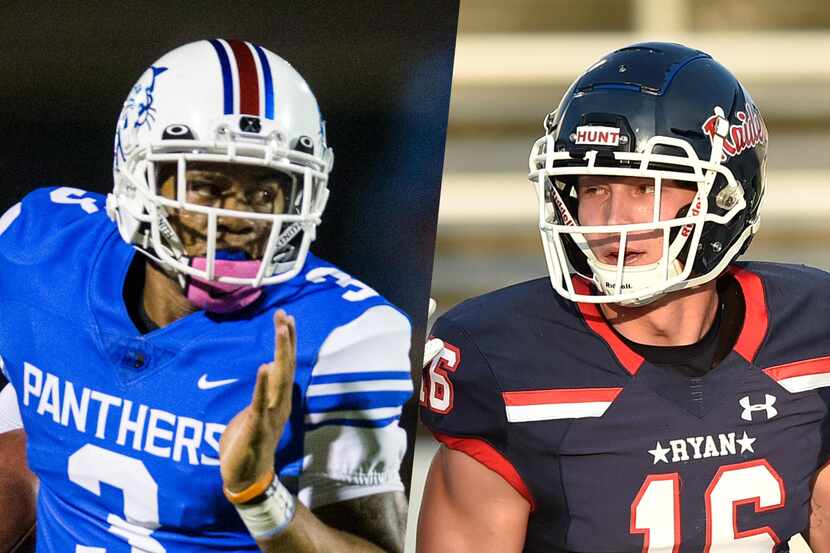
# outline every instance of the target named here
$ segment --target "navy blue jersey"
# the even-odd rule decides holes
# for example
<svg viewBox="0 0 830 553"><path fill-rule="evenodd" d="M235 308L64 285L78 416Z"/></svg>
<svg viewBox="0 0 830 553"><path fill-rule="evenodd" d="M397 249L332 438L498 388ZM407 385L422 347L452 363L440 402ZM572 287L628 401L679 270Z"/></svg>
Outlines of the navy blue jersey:
<svg viewBox="0 0 830 553"><path fill-rule="evenodd" d="M258 548L222 492L218 458L219 437L229 421L250 402L257 368L274 357L273 311L281 307L297 319L297 365L291 416L276 451L276 470L281 480L310 507L402 488L398 473L406 436L397 424L402 404L411 394L408 352L411 331L407 318L369 287L310 254L302 272L288 282L266 288L262 300L237 314L218 316L199 311L152 332L140 334L129 316L123 300L124 281L136 251L120 239L116 226L106 217L104 197L73 188L35 190L0 219L0 349L3 370L15 389L28 441L28 461L40 480L37 535L38 551L67 552L253 551Z"/></svg>
<svg viewBox="0 0 830 553"><path fill-rule="evenodd" d="M546 277L466 301L440 318L432 331L447 347L425 371L421 393L421 418L443 444L471 455L500 475L531 503L525 552L741 552L786 551L789 538L807 527L811 479L828 457L827 405L822 395L830 390L830 274L800 266L752 263L736 265L729 271L739 284L746 302L744 322L732 351L713 369L700 377L652 365L625 344L606 322L595 305L570 303L553 292Z"/></svg>

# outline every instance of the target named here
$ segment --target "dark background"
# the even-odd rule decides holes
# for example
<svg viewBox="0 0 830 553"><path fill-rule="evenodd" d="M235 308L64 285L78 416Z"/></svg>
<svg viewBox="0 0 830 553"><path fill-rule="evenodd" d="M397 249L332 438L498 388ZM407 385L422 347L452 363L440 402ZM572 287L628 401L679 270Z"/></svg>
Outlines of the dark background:
<svg viewBox="0 0 830 553"><path fill-rule="evenodd" d="M327 123L327 137L335 153L329 204L312 251L367 283L410 314L413 323L412 368L419 368L426 322L426 307L431 277L458 10L458 0L368 0L324 1L274 0L249 2L113 3L109 2L57 3L4 2L0 10L0 137L0 213L33 188L52 185L73 186L105 193L112 188L111 155L116 120L130 87L153 61L177 45L209 37L238 38L258 43L284 57L298 69L314 91ZM410 445L402 476L409 486L416 411L410 404L401 422L410 434Z"/></svg>

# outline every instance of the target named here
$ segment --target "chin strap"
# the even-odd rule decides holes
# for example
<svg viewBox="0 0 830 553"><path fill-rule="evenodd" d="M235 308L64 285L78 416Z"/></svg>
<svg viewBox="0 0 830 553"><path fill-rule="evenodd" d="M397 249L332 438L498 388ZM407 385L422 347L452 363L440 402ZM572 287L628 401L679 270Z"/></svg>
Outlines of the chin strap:
<svg viewBox="0 0 830 553"><path fill-rule="evenodd" d="M600 291L607 295L613 295L618 293L635 292L652 287L661 281L655 279L659 275L658 271L663 266L660 262L652 264L639 266L624 266L621 291L616 290L616 280L618 276L617 266L604 264L597 261L590 264L594 276L593 280ZM683 273L683 266L679 260L676 259L669 264L665 282ZM660 295L641 300L628 300L620 302L621 305L634 306L645 305L657 299Z"/></svg>

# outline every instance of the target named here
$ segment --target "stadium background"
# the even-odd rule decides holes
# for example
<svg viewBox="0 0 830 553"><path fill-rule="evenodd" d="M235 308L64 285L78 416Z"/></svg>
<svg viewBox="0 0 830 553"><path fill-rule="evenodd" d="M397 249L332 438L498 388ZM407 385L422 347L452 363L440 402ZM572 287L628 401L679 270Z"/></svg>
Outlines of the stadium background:
<svg viewBox="0 0 830 553"><path fill-rule="evenodd" d="M534 191L526 179L529 147L542 133L541 118L556 107L565 88L592 62L620 46L643 40L679 41L710 53L742 79L764 114L770 135L767 189L761 228L748 253L749 258L805 263L830 270L830 192L830 95L830 9L821 0L733 0L727 3L714 0L525 0L462 0L461 4L432 291L441 312L468 297L530 278L547 274L538 233ZM417 443L406 551L414 551L416 522L423 480L436 444L421 427ZM809 551L799 538L791 550L797 553Z"/></svg>

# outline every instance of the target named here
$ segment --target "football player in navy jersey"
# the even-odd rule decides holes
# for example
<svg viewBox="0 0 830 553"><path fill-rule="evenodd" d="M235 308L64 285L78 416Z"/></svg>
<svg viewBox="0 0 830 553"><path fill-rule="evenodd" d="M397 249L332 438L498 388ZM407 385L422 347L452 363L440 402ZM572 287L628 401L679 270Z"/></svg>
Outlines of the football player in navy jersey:
<svg viewBox="0 0 830 553"><path fill-rule="evenodd" d="M333 160L316 100L302 77L285 60L253 43L217 39L192 43L171 51L153 64L131 90L118 122L114 150L114 190L108 197L67 187L34 190L0 217L0 368L11 384L0 395L0 421L12 420L0 435L0 483L26 480L21 438L27 439L28 463L39 483L37 502L37 550L86 553L190 551L401 551L406 503L398 470L406 438L398 423L402 404L411 394L408 318L373 289L308 252L328 197L327 181ZM12 522L32 520L23 500Z"/></svg>
<svg viewBox="0 0 830 553"><path fill-rule="evenodd" d="M827 525L820 507L828 504L828 484L822 468L830 455L827 400L830 389L830 275L804 266L736 261L758 229L768 138L759 109L736 78L707 54L677 44L643 43L616 50L593 65L570 86L556 111L544 118L545 135L532 146L529 176L537 191L540 231L551 278L533 280L466 301L439 318L432 332L445 346L425 368L420 396L422 419L442 444L429 471L418 528L418 552L755 552L786 551L789 538L805 530L814 551L828 551Z"/></svg>

